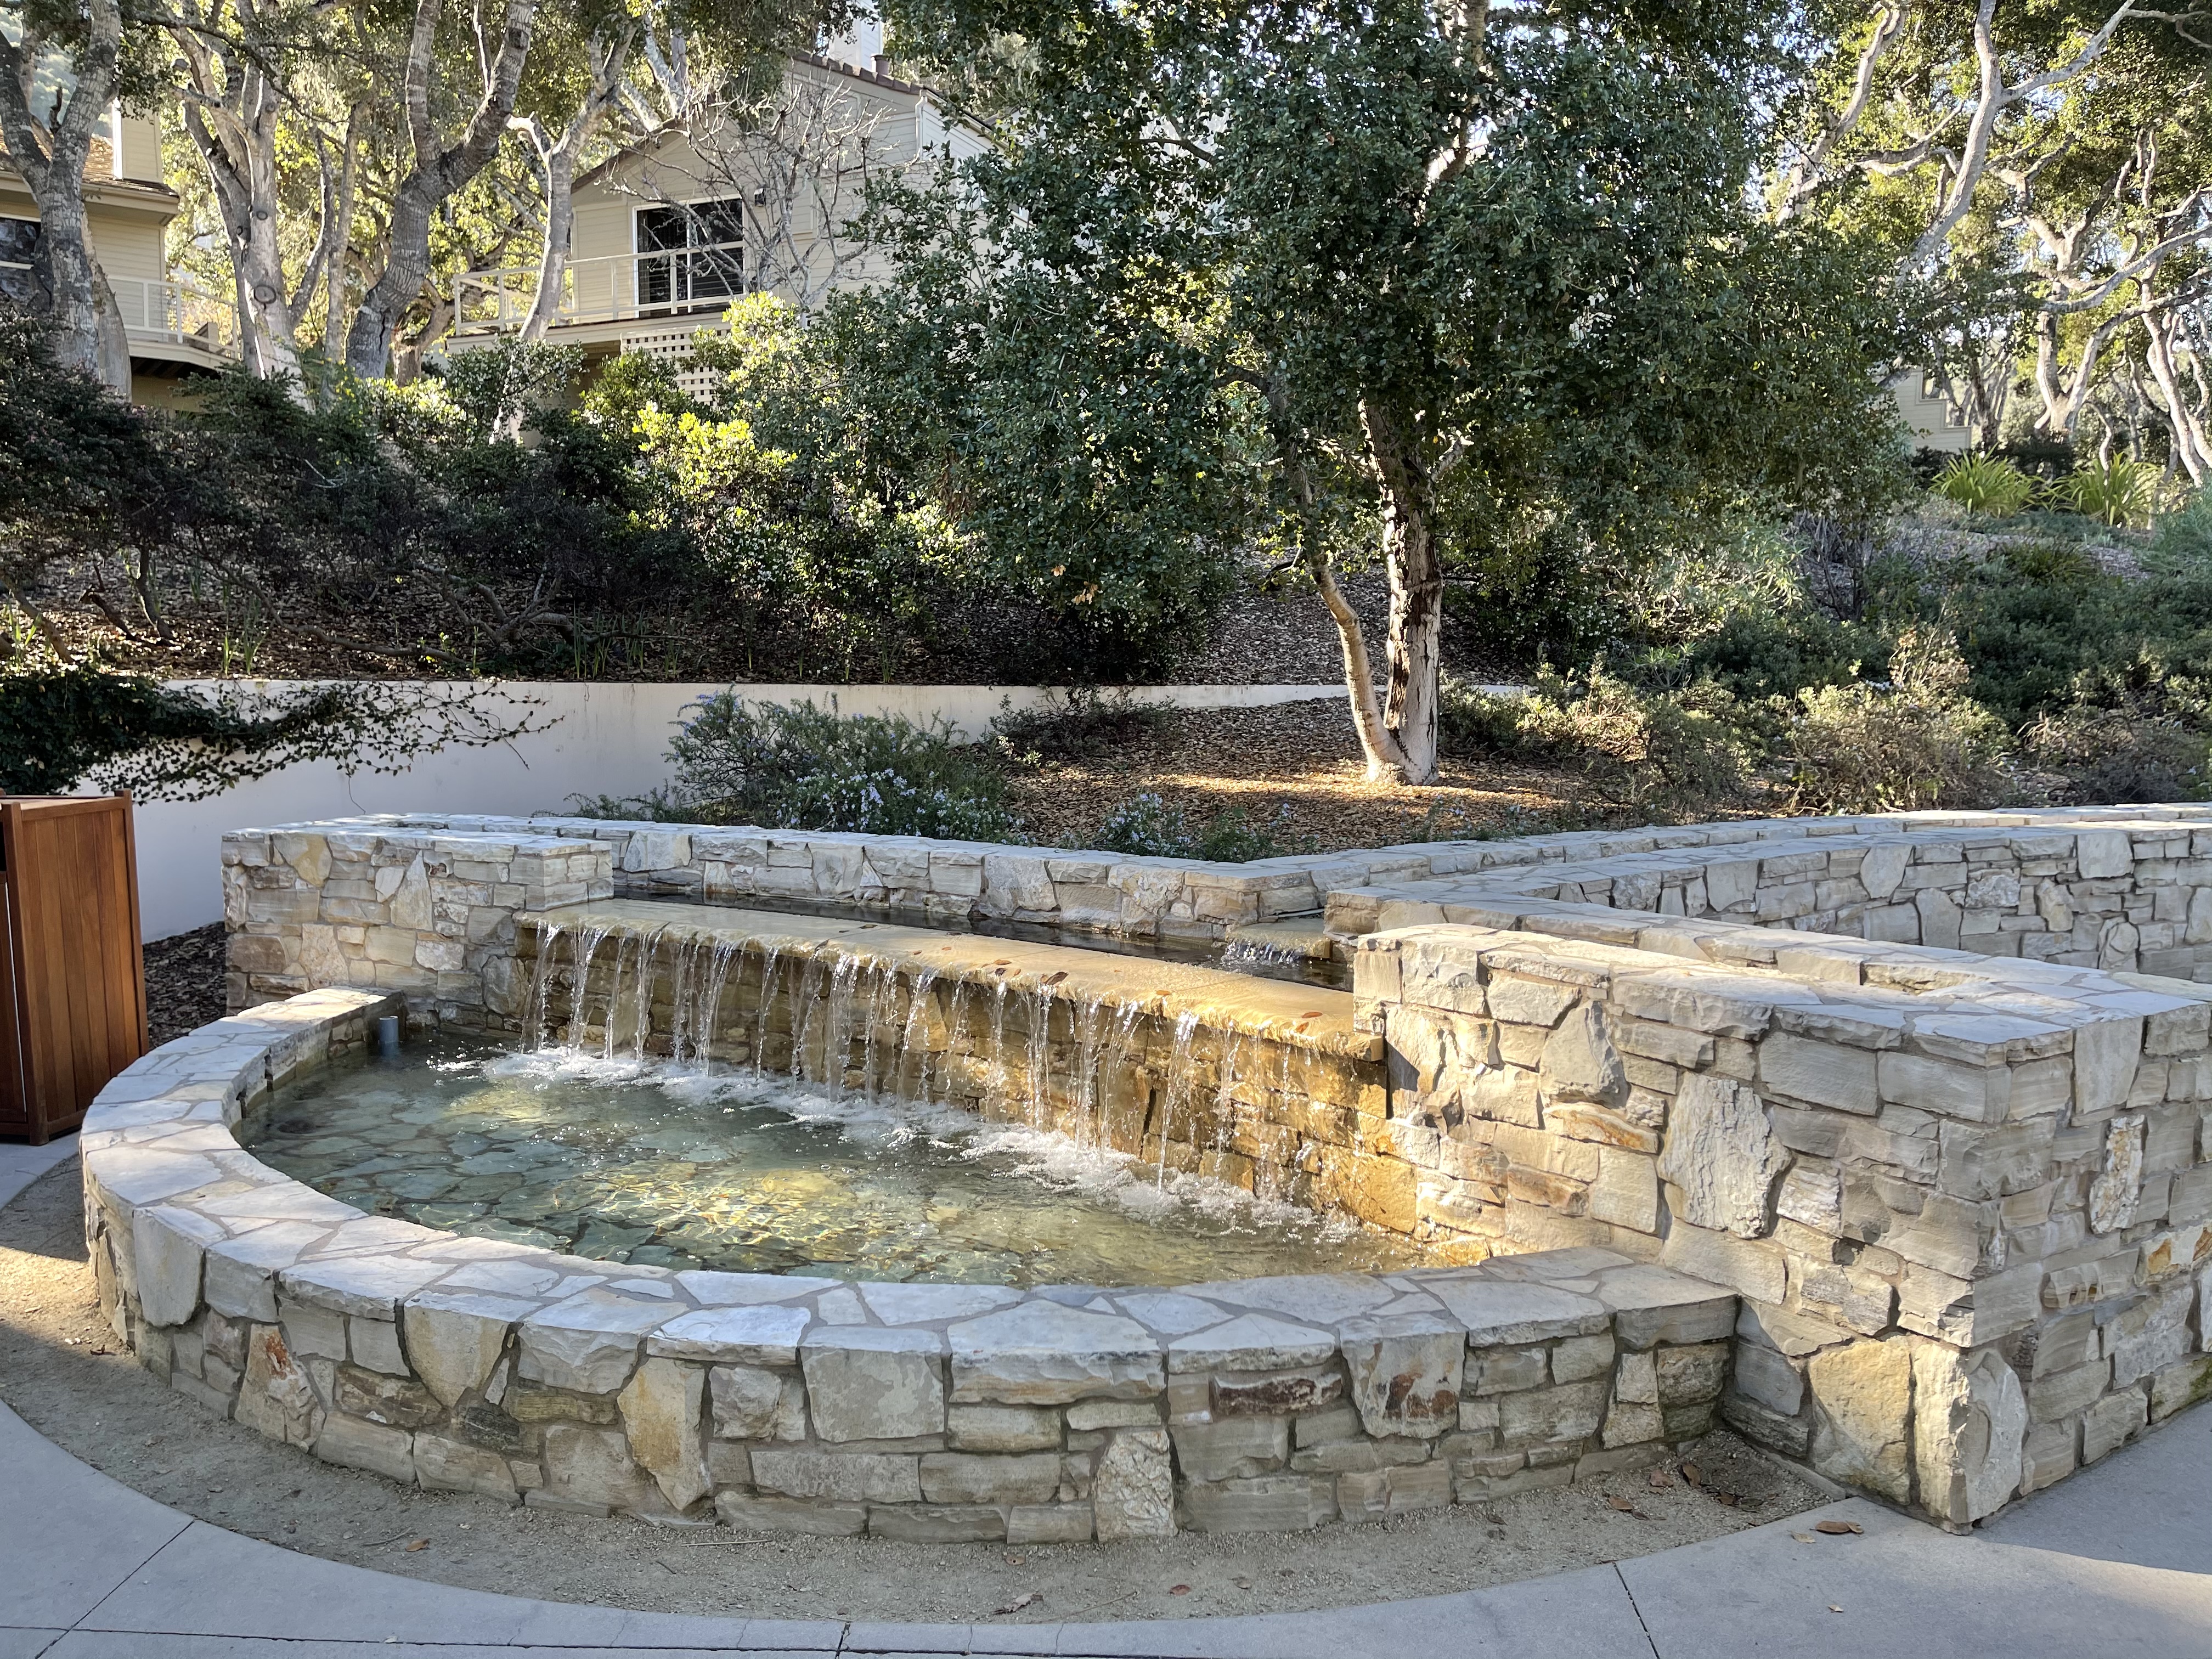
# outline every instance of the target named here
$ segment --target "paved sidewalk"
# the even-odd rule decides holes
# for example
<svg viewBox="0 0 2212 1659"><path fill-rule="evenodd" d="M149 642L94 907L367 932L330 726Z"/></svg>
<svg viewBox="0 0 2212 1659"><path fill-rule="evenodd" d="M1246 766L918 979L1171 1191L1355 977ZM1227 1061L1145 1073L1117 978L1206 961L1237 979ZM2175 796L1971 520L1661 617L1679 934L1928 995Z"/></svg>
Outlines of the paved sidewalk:
<svg viewBox="0 0 2212 1659"><path fill-rule="evenodd" d="M377 1652L447 1659L750 1653L1074 1655L1182 1659L1404 1659L1407 1655L1718 1659L1755 1655L1887 1656L2212 1656L2212 1412L2199 1410L1975 1537L1952 1537L1856 1499L1710 1542L1619 1564L1469 1593L1364 1607L1270 1617L1080 1626L907 1626L680 1617L507 1597L400 1578L288 1552L192 1519L110 1481L0 1411L0 1659L194 1659L236 1655L313 1659ZM1858 1520L1864 1536L1794 1538L1827 1515ZM2196 1566L2141 1565L2126 1555L2162 1553L2177 1539Z"/></svg>
<svg viewBox="0 0 2212 1659"><path fill-rule="evenodd" d="M319 1659L392 1654L434 1659L573 1659L653 1654L1099 1656L1099 1659L1725 1659L1770 1654L1842 1659L2002 1655L2005 1659L2212 1658L2212 1406L2206 1406L1966 1536L1953 1536L1856 1499L1726 1537L1618 1564L1457 1595L1292 1615L1113 1624L938 1626L701 1618L629 1612L456 1589L325 1561L232 1534L154 1502L77 1462L0 1407L0 1659ZM76 1149L70 1137L42 1149L0 1145L0 1205ZM1796 1538L1827 1515L1858 1521L1863 1536Z"/></svg>
<svg viewBox="0 0 2212 1659"><path fill-rule="evenodd" d="M0 1140L0 1206L4 1206L36 1179L62 1162L76 1155L77 1138L73 1133L59 1137L40 1147Z"/></svg>

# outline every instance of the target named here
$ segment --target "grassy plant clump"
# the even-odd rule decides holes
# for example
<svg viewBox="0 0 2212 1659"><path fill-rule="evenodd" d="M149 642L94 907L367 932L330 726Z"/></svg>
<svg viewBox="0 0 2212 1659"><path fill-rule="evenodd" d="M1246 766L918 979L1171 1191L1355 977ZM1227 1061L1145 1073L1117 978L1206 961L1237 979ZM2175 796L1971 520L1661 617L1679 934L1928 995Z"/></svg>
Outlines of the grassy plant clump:
<svg viewBox="0 0 2212 1659"><path fill-rule="evenodd" d="M1994 518L2009 517L2023 510L2037 493L2036 479L2008 459L1984 454L1971 454L1960 456L1943 469L1932 487L1935 493L1978 515Z"/></svg>
<svg viewBox="0 0 2212 1659"><path fill-rule="evenodd" d="M2150 463L2116 459L2083 462L2067 477L2047 487L2046 494L2053 504L2115 528L2148 523L2156 507L2160 471Z"/></svg>

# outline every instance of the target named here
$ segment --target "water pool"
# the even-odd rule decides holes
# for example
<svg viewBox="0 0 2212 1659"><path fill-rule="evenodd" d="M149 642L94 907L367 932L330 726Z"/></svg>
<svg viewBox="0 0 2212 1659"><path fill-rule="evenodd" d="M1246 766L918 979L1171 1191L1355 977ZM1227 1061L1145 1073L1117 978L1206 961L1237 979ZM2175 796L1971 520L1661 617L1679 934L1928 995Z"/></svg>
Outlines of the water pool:
<svg viewBox="0 0 2212 1659"><path fill-rule="evenodd" d="M329 1069L279 1093L241 1132L256 1156L280 1171L362 1209L453 1231L527 1243L597 1260L722 1270L1013 1285L1155 1285L1279 1273L1384 1270L1418 1263L1418 1247L1343 1218L1258 1199L1222 1181L1154 1169L1129 1154L1087 1146L1064 1133L982 1121L957 1109L829 1092L779 1076L726 1075L550 1049L520 1054L439 1042L353 1067Z"/></svg>

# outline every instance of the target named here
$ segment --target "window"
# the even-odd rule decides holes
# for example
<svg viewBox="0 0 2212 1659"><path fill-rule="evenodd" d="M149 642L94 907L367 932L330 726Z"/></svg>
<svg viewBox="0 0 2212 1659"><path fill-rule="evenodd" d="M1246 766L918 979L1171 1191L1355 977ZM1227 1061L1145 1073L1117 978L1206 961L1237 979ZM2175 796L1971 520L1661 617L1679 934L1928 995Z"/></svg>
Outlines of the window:
<svg viewBox="0 0 2212 1659"><path fill-rule="evenodd" d="M742 256L744 222L742 201L735 198L684 204L668 204L641 209L636 215L636 252L641 256L637 262L637 299L640 306L672 309L714 306L744 291Z"/></svg>
<svg viewBox="0 0 2212 1659"><path fill-rule="evenodd" d="M35 263L40 251L41 226L36 220L0 217L0 294L10 301L36 309L45 307L46 291Z"/></svg>
<svg viewBox="0 0 2212 1659"><path fill-rule="evenodd" d="M1925 400L1935 400L1941 393L1936 375L1932 373L1924 373L1922 377L1920 395Z"/></svg>

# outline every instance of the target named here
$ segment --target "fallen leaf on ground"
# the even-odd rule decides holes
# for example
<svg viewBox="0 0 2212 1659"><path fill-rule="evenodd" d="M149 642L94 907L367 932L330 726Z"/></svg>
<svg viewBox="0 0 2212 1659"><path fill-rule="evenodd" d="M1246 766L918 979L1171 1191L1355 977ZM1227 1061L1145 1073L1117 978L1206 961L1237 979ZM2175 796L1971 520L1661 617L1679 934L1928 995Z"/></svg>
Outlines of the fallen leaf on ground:
<svg viewBox="0 0 2212 1659"><path fill-rule="evenodd" d="M1694 1487L1702 1486L1703 1483L1700 1473L1695 1462L1685 1462L1680 1467L1680 1474L1686 1482Z"/></svg>
<svg viewBox="0 0 2212 1659"><path fill-rule="evenodd" d="M1739 1495L1730 1492L1715 1492L1712 1495L1717 1502L1724 1506L1735 1507L1740 1502Z"/></svg>
<svg viewBox="0 0 2212 1659"><path fill-rule="evenodd" d="M994 1609L994 1615L1008 1615L1020 1611L1036 1602L1041 1598L1041 1592L1030 1591Z"/></svg>
<svg viewBox="0 0 2212 1659"><path fill-rule="evenodd" d="M405 1553L416 1553L422 1551L428 1547L430 1540L424 1537L415 1540L405 1547Z"/></svg>
<svg viewBox="0 0 2212 1659"><path fill-rule="evenodd" d="M1013 1553L1006 1553L1003 1559L1008 1565L1018 1566L1025 1564L1026 1556Z"/></svg>
<svg viewBox="0 0 2212 1659"><path fill-rule="evenodd" d="M1816 1523L1815 1529L1819 1533L1832 1535L1860 1534L1863 1533L1863 1527L1859 1523L1845 1520L1830 1518L1822 1520Z"/></svg>
<svg viewBox="0 0 2212 1659"><path fill-rule="evenodd" d="M1171 1595L1180 1596L1189 1593L1192 1587L1186 1583L1173 1585L1168 1593Z"/></svg>
<svg viewBox="0 0 2212 1659"><path fill-rule="evenodd" d="M1814 1541L1814 1534L1808 1532L1794 1532L1790 1534L1795 1541L1804 1542L1810 1542Z"/></svg>
<svg viewBox="0 0 2212 1659"><path fill-rule="evenodd" d="M1618 1496L1608 1496L1607 1502L1610 1507L1619 1511L1633 1513L1633 1505L1632 1500Z"/></svg>
<svg viewBox="0 0 2212 1659"><path fill-rule="evenodd" d="M1830 1604L1828 1610L1832 1613L1841 1613L1844 1610L1840 1606L1834 1604Z"/></svg>
<svg viewBox="0 0 2212 1659"><path fill-rule="evenodd" d="M1650 1486L1655 1490L1663 1490L1674 1484L1674 1475L1663 1468L1655 1468L1649 1473L1648 1480Z"/></svg>

